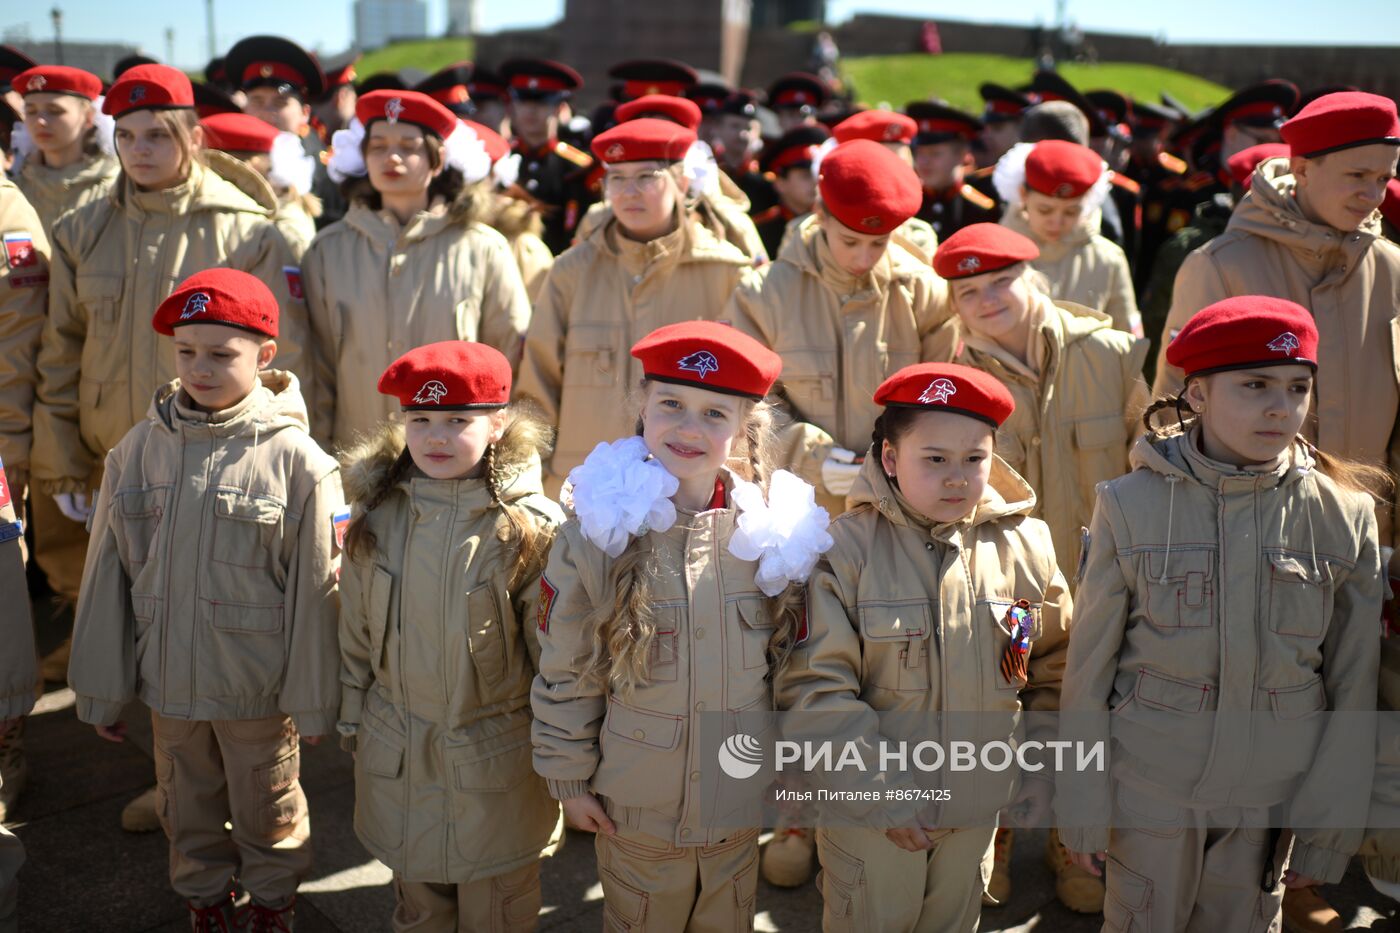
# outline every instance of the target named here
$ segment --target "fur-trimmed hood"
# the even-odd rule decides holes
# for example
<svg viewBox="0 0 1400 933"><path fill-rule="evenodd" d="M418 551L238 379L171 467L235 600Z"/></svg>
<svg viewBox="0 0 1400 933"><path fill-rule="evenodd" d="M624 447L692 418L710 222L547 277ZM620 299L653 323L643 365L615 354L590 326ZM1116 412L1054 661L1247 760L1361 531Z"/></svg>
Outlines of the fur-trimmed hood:
<svg viewBox="0 0 1400 933"><path fill-rule="evenodd" d="M532 495L543 496L541 457L549 454L548 428L534 418L518 413L510 413L502 440L494 448L496 487L507 504ZM340 457L343 487L347 503L362 506L372 499L405 448L403 424L387 423L376 433L345 451ZM421 474L415 467L405 474L401 484Z"/></svg>

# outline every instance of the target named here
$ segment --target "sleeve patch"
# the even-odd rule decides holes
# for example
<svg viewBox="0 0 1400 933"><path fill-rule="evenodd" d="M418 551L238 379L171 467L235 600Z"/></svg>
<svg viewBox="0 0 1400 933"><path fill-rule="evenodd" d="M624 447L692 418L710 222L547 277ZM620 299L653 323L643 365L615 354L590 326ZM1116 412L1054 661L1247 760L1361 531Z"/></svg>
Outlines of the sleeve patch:
<svg viewBox="0 0 1400 933"><path fill-rule="evenodd" d="M346 535L351 518L351 510L347 507L333 513L332 524L335 543L337 551L343 551L344 549Z"/></svg>
<svg viewBox="0 0 1400 933"><path fill-rule="evenodd" d="M0 462L0 509L11 504L12 498L9 483L4 470L3 462Z"/></svg>
<svg viewBox="0 0 1400 933"><path fill-rule="evenodd" d="M5 248L7 262L10 269L15 270L26 268L37 268L39 264L39 255L34 246L32 236L27 232L11 232L3 234L3 241Z"/></svg>
<svg viewBox="0 0 1400 933"><path fill-rule="evenodd" d="M557 588L541 573L540 593L537 610L537 624L540 632L547 634L550 616L558 593Z"/></svg>
<svg viewBox="0 0 1400 933"><path fill-rule="evenodd" d="M300 267L295 266L284 266L283 271L287 284L290 295L294 300L301 301L305 299Z"/></svg>
<svg viewBox="0 0 1400 933"><path fill-rule="evenodd" d="M794 647L804 644L808 639L810 634L808 614L807 597L808 596L804 595L803 603L798 611L798 618L794 638Z"/></svg>

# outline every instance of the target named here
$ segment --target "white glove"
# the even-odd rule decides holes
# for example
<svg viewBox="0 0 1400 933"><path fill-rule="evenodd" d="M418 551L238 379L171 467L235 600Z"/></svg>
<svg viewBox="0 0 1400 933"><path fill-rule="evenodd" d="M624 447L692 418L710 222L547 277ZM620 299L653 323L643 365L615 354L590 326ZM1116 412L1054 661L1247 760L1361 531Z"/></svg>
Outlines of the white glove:
<svg viewBox="0 0 1400 933"><path fill-rule="evenodd" d="M80 493L56 493L53 498L59 509L65 517L75 522L86 525L92 513L87 494L79 492Z"/></svg>
<svg viewBox="0 0 1400 933"><path fill-rule="evenodd" d="M833 446L821 468L822 485L829 494L836 496L847 496L862 468L862 464L856 462L857 456L856 452Z"/></svg>

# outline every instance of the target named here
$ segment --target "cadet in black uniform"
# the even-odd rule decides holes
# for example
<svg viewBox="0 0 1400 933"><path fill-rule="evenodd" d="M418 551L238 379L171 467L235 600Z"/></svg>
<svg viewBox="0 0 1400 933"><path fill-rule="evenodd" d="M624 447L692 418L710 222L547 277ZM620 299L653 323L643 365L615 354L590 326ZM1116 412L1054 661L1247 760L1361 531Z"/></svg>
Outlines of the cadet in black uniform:
<svg viewBox="0 0 1400 933"><path fill-rule="evenodd" d="M570 246L575 229L593 199L586 186L584 177L592 163L591 156L558 139L560 115L573 92L582 86L582 79L572 68L557 62L541 59L515 59L504 64L499 71L509 87L512 149L521 156L517 184L531 199L543 218L544 230L542 238L556 256Z"/></svg>
<svg viewBox="0 0 1400 933"><path fill-rule="evenodd" d="M818 121L818 113L832 96L830 88L817 76L801 72L793 72L780 77L767 90L767 105L777 116L780 130L784 132L802 125L815 125Z"/></svg>
<svg viewBox="0 0 1400 933"><path fill-rule="evenodd" d="M966 226L977 223L996 223L1000 216L1000 206L995 200L967 183L972 145L984 128L983 122L976 117L941 103L917 101L906 105L905 113L917 123L917 129L913 141L914 166L923 187L923 200L917 217L931 224L940 242Z"/></svg>
<svg viewBox="0 0 1400 933"><path fill-rule="evenodd" d="M760 161L763 177L770 180L774 199L770 206L751 215L770 258L776 259L787 226L793 219L809 213L813 208L817 192L817 183L812 171L812 163L818 149L830 136L823 126L799 126L789 131L765 148Z"/></svg>

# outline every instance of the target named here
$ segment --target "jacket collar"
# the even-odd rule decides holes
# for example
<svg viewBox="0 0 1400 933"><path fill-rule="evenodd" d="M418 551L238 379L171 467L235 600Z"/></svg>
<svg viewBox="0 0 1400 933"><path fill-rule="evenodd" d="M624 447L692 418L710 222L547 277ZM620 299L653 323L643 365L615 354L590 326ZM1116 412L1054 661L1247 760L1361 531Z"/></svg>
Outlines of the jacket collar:
<svg viewBox="0 0 1400 933"><path fill-rule="evenodd" d="M37 156L26 160L20 172L26 186L31 185L49 196L103 182L119 173L119 164L115 157L103 153L81 159L71 165L61 168L53 168L42 164Z"/></svg>
<svg viewBox="0 0 1400 933"><path fill-rule="evenodd" d="M159 388L155 393L147 417L171 433L189 434L193 432L202 436L229 437L265 435L272 431L293 426L307 430L308 418L297 380L293 373L277 370L267 370L259 374L259 383L249 395L230 408L210 413L197 410L177 378Z"/></svg>
<svg viewBox="0 0 1400 933"><path fill-rule="evenodd" d="M1022 204L1012 203L1005 208L1000 223L1032 240L1040 250L1040 260L1049 263L1057 262L1089 242L1098 231L1102 222L1102 211L1097 209L1085 216L1066 234L1060 240L1053 242L1044 241L1033 233L1022 212Z"/></svg>
<svg viewBox="0 0 1400 933"><path fill-rule="evenodd" d="M893 524L912 529L940 541L946 541L956 532L1013 516L1030 514L1035 504L1035 495L1028 483L998 456L993 455L991 476L981 499L971 515L957 522L937 524L914 510L886 475L873 446L867 451L864 463L848 498L853 507L866 504L871 505Z"/></svg>
<svg viewBox="0 0 1400 933"><path fill-rule="evenodd" d="M909 255L892 243L878 263L865 276L852 276L836 264L816 214L808 214L800 223L794 234L787 237L779 259L795 266L804 272L817 278L837 295L848 298L868 292L883 294L888 290L892 280L904 277L905 270L897 265L899 258Z"/></svg>
<svg viewBox="0 0 1400 933"><path fill-rule="evenodd" d="M222 152L211 150L204 152L207 166L195 161L191 166L190 175L184 182L160 191L141 191L123 172L109 194L115 204L124 205L128 213L183 214L206 210L255 212L271 217L278 207L277 199L269 184L242 162Z"/></svg>
<svg viewBox="0 0 1400 933"><path fill-rule="evenodd" d="M1200 449L1200 426L1191 424L1184 433L1173 428L1164 436L1139 438L1131 451L1129 464L1134 468L1146 468L1170 478L1193 482L1209 488L1224 491L1234 488L1269 489L1290 485L1311 472L1316 462L1304 441L1295 441L1272 467L1255 470L1243 469L1208 458Z"/></svg>

